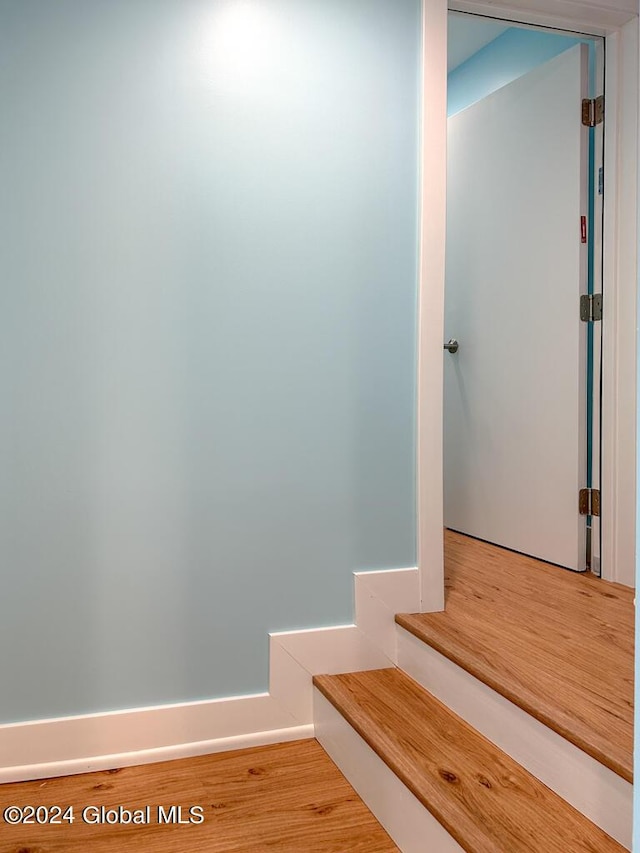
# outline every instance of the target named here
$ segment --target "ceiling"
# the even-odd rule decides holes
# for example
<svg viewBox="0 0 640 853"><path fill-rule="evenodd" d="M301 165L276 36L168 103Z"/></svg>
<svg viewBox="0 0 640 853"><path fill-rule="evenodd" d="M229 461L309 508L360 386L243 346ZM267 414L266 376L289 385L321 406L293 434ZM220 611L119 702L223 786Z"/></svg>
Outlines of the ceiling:
<svg viewBox="0 0 640 853"><path fill-rule="evenodd" d="M508 29L509 25L499 21L494 21L471 15L449 13L448 20L448 72L450 72Z"/></svg>

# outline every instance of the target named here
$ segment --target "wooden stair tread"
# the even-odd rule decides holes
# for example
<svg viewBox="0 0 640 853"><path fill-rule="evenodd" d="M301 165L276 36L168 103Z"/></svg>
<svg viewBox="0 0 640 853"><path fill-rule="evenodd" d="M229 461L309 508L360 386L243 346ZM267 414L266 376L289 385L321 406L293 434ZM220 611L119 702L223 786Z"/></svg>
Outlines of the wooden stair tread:
<svg viewBox="0 0 640 853"><path fill-rule="evenodd" d="M396 622L629 782L633 781L633 590L586 575L579 575L447 530L445 542L446 610L440 613L397 615Z"/></svg>
<svg viewBox="0 0 640 853"><path fill-rule="evenodd" d="M466 851L470 853L610 853L621 853L625 849L462 720L399 669L384 669L362 672L314 677L314 684L367 743Z"/></svg>

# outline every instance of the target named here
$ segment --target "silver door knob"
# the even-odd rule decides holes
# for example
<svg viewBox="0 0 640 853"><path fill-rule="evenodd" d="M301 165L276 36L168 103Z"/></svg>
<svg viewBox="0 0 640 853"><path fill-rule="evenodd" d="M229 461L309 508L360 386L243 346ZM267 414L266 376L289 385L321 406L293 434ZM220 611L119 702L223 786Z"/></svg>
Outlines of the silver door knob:
<svg viewBox="0 0 640 853"><path fill-rule="evenodd" d="M459 347L458 341L454 339L450 339L447 343L444 344L444 349L448 350L449 353L453 354L457 352Z"/></svg>

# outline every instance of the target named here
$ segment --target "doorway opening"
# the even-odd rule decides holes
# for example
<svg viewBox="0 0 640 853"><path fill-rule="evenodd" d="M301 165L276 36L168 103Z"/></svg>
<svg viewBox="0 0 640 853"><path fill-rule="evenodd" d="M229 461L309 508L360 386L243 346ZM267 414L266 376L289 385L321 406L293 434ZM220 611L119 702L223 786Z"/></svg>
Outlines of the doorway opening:
<svg viewBox="0 0 640 853"><path fill-rule="evenodd" d="M574 570L600 572L599 494L601 454L601 327L604 133L599 96L604 92L604 39L534 27L463 13L449 12L447 231L445 303L444 428L444 527Z"/></svg>

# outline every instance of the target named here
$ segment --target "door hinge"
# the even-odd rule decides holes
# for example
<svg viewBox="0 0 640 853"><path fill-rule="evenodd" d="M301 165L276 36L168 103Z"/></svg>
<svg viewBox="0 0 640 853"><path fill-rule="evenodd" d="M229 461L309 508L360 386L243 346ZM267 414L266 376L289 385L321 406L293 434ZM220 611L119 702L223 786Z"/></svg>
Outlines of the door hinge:
<svg viewBox="0 0 640 853"><path fill-rule="evenodd" d="M600 124L604 121L604 94L593 99L582 99L582 124L588 127L594 127Z"/></svg>
<svg viewBox="0 0 640 853"><path fill-rule="evenodd" d="M598 172L598 194L603 196L604 188L604 168L600 165Z"/></svg>
<svg viewBox="0 0 640 853"><path fill-rule="evenodd" d="M600 490L586 488L579 491L579 514L587 516L600 516Z"/></svg>
<svg viewBox="0 0 640 853"><path fill-rule="evenodd" d="M584 322L593 322L602 320L602 294L585 294L580 296L580 319Z"/></svg>

